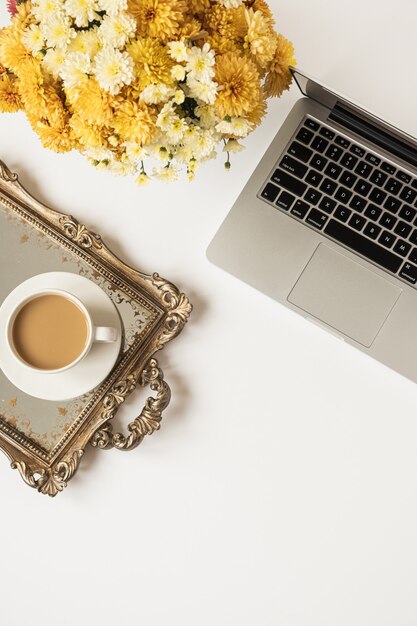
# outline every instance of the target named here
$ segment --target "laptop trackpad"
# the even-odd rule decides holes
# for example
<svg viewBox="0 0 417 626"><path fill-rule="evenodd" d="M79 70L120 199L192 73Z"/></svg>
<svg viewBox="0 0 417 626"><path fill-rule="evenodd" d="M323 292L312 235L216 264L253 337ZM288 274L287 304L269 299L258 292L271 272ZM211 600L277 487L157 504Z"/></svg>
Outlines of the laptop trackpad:
<svg viewBox="0 0 417 626"><path fill-rule="evenodd" d="M288 301L340 332L368 348L375 338L402 292L401 288L394 285L379 275L324 244L320 244L294 286L288 297Z"/></svg>

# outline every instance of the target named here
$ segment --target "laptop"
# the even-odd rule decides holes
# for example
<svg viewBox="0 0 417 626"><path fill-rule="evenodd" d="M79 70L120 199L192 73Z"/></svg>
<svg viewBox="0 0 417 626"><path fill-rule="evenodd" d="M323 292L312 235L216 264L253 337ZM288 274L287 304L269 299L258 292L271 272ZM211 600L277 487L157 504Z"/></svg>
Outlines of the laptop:
<svg viewBox="0 0 417 626"><path fill-rule="evenodd" d="M294 79L303 95L296 103L249 180L208 248L207 255L210 261L403 375L417 382L417 140L331 90L297 69L291 68Z"/></svg>

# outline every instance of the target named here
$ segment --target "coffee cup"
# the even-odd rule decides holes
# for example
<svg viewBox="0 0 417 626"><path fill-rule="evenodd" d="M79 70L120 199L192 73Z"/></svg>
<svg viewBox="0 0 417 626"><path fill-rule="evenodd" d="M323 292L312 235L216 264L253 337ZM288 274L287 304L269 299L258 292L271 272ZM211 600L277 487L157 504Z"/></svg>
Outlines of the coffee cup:
<svg viewBox="0 0 417 626"><path fill-rule="evenodd" d="M14 358L29 370L44 373L62 373L74 367L87 357L94 343L112 343L118 339L118 331L114 328L94 325L91 314L81 300L69 292L59 289L42 289L33 292L16 304L8 319L6 327L6 341Z"/></svg>

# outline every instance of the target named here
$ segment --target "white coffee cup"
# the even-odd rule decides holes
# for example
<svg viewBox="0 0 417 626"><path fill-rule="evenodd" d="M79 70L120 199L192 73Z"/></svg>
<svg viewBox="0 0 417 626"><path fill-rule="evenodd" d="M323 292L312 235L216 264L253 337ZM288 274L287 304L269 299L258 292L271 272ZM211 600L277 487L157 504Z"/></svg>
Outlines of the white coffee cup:
<svg viewBox="0 0 417 626"><path fill-rule="evenodd" d="M114 343L118 338L118 330L112 327L95 326L93 322L91 314L81 300L72 294L66 291L58 289L42 289L34 291L28 296L18 302L9 316L6 326L6 341L14 358L27 369L35 372L49 374L62 373L72 368L81 362L89 353L94 343ZM55 369L41 369L33 366L25 361L16 350L13 339L13 326L19 312L31 301L39 296L56 295L61 296L71 301L80 309L84 316L87 327L87 336L85 345L81 353L71 362L63 367Z"/></svg>

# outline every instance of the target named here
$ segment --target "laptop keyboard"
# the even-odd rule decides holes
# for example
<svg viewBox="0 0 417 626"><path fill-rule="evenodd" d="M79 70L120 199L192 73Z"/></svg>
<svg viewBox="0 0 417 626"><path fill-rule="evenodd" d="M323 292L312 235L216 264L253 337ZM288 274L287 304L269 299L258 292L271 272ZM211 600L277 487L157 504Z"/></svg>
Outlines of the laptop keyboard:
<svg viewBox="0 0 417 626"><path fill-rule="evenodd" d="M374 263L412 285L417 284L417 179L407 172L395 167L367 149L340 136L334 131L311 118L306 117L276 168L260 193L260 197L314 229Z"/></svg>

